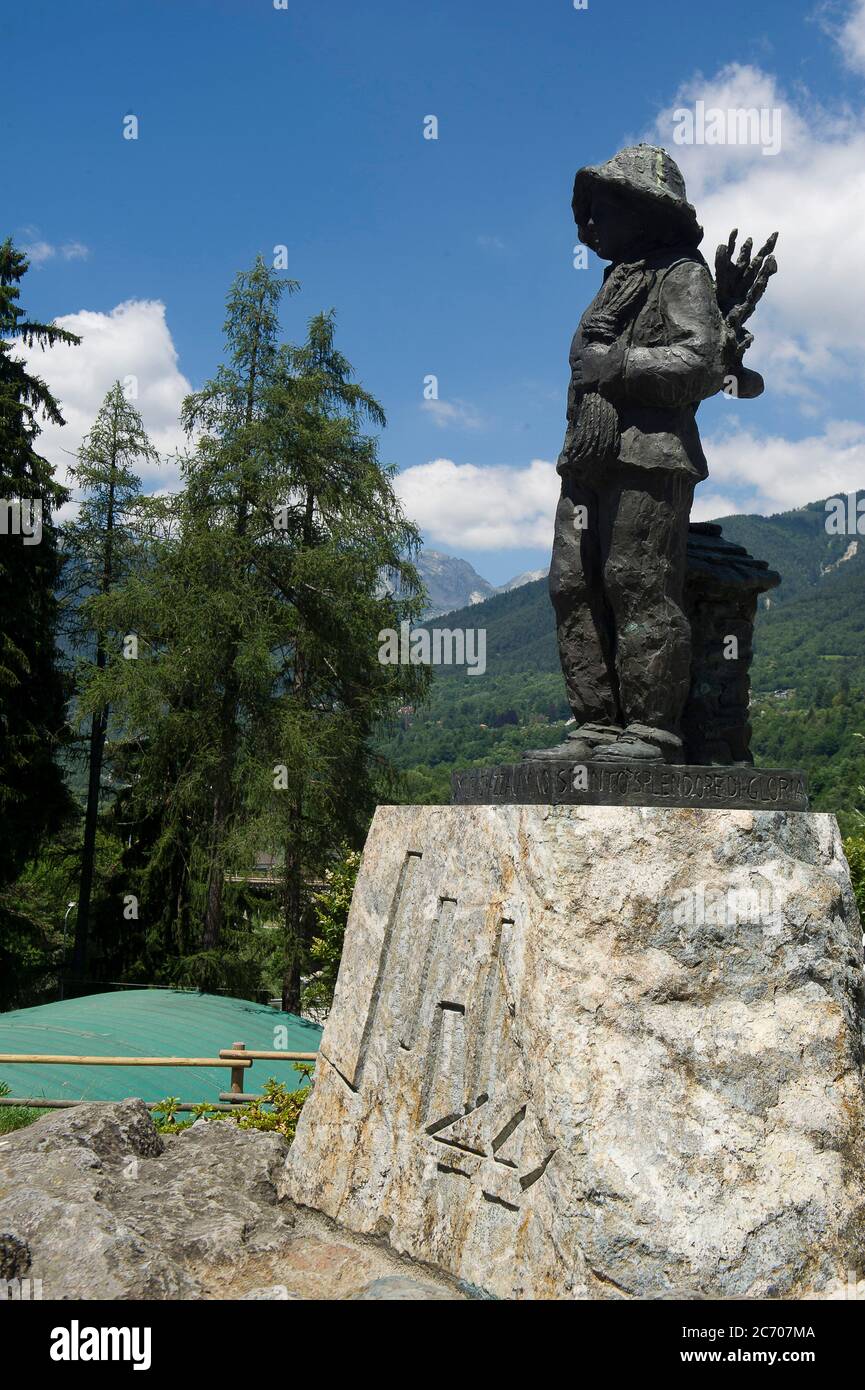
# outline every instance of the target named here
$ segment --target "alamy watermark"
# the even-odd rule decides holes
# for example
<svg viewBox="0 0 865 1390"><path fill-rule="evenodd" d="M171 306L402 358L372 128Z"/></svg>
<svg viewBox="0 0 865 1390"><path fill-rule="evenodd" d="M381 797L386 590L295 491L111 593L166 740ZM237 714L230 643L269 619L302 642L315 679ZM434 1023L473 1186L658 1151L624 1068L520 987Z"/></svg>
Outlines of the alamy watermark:
<svg viewBox="0 0 865 1390"><path fill-rule="evenodd" d="M825 525L826 532L831 535L865 535L865 495L861 499L855 491L843 497L828 498L825 503L826 516Z"/></svg>
<svg viewBox="0 0 865 1390"><path fill-rule="evenodd" d="M37 545L41 543L43 506L41 499L24 499L18 500L0 499L0 536L20 536L24 545Z"/></svg>
<svg viewBox="0 0 865 1390"><path fill-rule="evenodd" d="M43 1280L36 1278L0 1278L0 1303L7 1301L41 1301L43 1297Z"/></svg>
<svg viewBox="0 0 865 1390"><path fill-rule="evenodd" d="M764 156L775 156L781 150L781 108L733 108L707 107L705 101L698 100L693 108L677 108L673 114L673 141L678 145L741 146L759 146Z"/></svg>
<svg viewBox="0 0 865 1390"><path fill-rule="evenodd" d="M84 1361L131 1362L134 1371L150 1369L152 1331L150 1327L83 1326L74 1318L68 1327L56 1326L51 1333L50 1359L55 1362Z"/></svg>
<svg viewBox="0 0 865 1390"><path fill-rule="evenodd" d="M483 675L486 670L486 629L446 629L417 627L413 629L408 621L402 621L399 632L394 629L384 629L378 633L378 660L383 665L466 665L468 675Z"/></svg>
<svg viewBox="0 0 865 1390"><path fill-rule="evenodd" d="M695 927L716 925L727 927L741 925L770 926L778 911L776 896L770 884L763 883L759 888L752 885L719 889L701 883L691 887L684 888L674 893L673 924L678 926Z"/></svg>

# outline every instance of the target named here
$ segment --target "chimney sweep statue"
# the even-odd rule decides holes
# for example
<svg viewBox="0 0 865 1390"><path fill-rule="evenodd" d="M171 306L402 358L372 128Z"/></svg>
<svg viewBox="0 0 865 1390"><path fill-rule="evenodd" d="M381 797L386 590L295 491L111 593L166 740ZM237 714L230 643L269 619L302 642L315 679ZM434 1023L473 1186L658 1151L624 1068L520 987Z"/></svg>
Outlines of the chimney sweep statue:
<svg viewBox="0 0 865 1390"><path fill-rule="evenodd" d="M623 150L604 165L583 167L576 176L572 206L580 240L610 263L598 294L584 314L571 344L566 436L557 466L563 482L556 516L550 580L561 662L576 727L565 744L523 756L584 761L683 761L680 722L690 683L691 634L683 603L688 525L694 486L708 474L695 419L698 404L723 389L747 399L763 392L762 377L742 365L753 338L744 327L777 267L773 254L777 232L753 258L750 238L734 261L737 231L717 251L715 282L698 248L703 234L677 165L663 149L644 144Z"/></svg>

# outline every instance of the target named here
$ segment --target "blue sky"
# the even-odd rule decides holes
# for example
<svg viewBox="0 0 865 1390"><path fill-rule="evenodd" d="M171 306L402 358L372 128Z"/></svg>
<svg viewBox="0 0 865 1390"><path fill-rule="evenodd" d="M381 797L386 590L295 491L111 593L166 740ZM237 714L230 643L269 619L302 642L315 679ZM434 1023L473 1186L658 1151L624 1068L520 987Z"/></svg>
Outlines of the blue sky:
<svg viewBox="0 0 865 1390"><path fill-rule="evenodd" d="M556 497L554 462L563 434L569 339L602 268L574 269L570 194L574 170L642 137L666 144L682 165L706 229L706 257L734 222L761 239L780 225L780 270L753 324L757 342L749 360L767 375L767 393L758 402L711 401L699 413L711 471L696 515L777 510L865 482L865 278L860 269L865 190L865 2L854 0L827 6L793 0L727 0L719 7L668 0L593 0L580 12L570 0L290 1L282 11L269 0L31 0L4 19L17 96L0 117L14 172L7 179L4 230L35 250L23 297L30 312L69 322L85 335L85 347L40 358L40 367L68 409L65 437L46 430L45 448L61 467L115 376L138 375L144 419L164 453L176 442L177 404L185 388L199 386L219 362L225 294L234 272L283 243L302 292L285 304L285 336L299 338L306 318L324 306L337 309L340 345L390 417L380 454L401 468L403 496L432 546L467 557L493 583L546 562ZM775 157L754 149L674 147L669 113L699 100L782 110L784 144ZM424 406L423 383L437 375L440 402ZM123 118L139 120L139 139L123 140ZM438 140L423 139L423 120L438 117ZM170 467L147 485L171 484Z"/></svg>

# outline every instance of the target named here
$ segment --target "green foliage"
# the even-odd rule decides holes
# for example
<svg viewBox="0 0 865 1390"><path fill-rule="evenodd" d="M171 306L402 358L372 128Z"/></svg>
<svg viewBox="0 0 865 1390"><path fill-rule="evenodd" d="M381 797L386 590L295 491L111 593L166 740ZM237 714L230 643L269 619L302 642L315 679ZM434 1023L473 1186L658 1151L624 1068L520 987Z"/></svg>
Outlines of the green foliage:
<svg viewBox="0 0 865 1390"><path fill-rule="evenodd" d="M239 1128L281 1133L289 1143L293 1140L301 1110L311 1090L312 1066L296 1062L295 1069L310 1083L293 1091L271 1078L265 1083L260 1098L235 1106L230 1110L220 1110L206 1103L196 1105L191 1112L179 1112L180 1099L173 1097L165 1099L151 1112L157 1129L160 1133L175 1134L182 1132L199 1118L236 1124ZM189 1119L177 1119L179 1114L189 1114Z"/></svg>
<svg viewBox="0 0 865 1390"><path fill-rule="evenodd" d="M343 846L342 858L325 874L325 885L314 895L312 900L315 922L309 953L310 965L314 972L304 989L302 999L304 1010L327 1013L332 1006L348 915L355 883L361 862L361 853Z"/></svg>
<svg viewBox="0 0 865 1390"><path fill-rule="evenodd" d="M75 646L95 654L101 636L91 601L96 594L110 588L133 569L141 551L143 514L141 482L135 468L158 463L158 455L147 437L140 414L118 380L109 390L69 470L71 481L80 489L81 495L77 516L62 529L66 562L64 574L64 604Z"/></svg>
<svg viewBox="0 0 865 1390"><path fill-rule="evenodd" d="M380 736L380 747L399 770L405 773L421 771L448 801L451 768L518 760L524 749L551 745L563 738L565 723L570 714L560 673L503 673L473 677L462 673L446 675L436 671L427 700ZM413 792L424 790L415 780L409 783Z"/></svg>
<svg viewBox="0 0 865 1390"><path fill-rule="evenodd" d="M30 1107L12 1106L2 1106L0 1110L0 1134L7 1134L26 1127L38 1120L46 1111Z"/></svg>
<svg viewBox="0 0 865 1390"><path fill-rule="evenodd" d="M860 833L849 837L844 840L844 849L850 870L855 896L861 919L865 924L865 834Z"/></svg>
<svg viewBox="0 0 865 1390"><path fill-rule="evenodd" d="M28 268L28 260L7 241L0 244L0 501L42 508L41 543L24 545L22 535L0 534L0 821L0 894L49 835L58 829L71 806L56 759L66 734L65 693L55 646L57 610L55 594L61 568L53 512L67 497L48 462L36 451L40 416L55 425L64 423L57 403L42 380L30 374L16 352L19 345L47 347L59 343L78 343L78 338L60 327L28 320L18 302L20 282ZM15 965L8 946L9 920L0 925L0 978ZM0 895L0 920L6 916L6 903Z"/></svg>
<svg viewBox="0 0 865 1390"><path fill-rule="evenodd" d="M0 1109L0 1134L7 1134L30 1125L45 1112L32 1107L11 1106L2 1105ZM8 1096L10 1092L10 1086L0 1080L0 1097Z"/></svg>
<svg viewBox="0 0 865 1390"><path fill-rule="evenodd" d="M178 1097L167 1097L152 1108L150 1113L157 1131L163 1134L177 1134L187 1129L199 1118L219 1118L223 1113L207 1103L203 1103L194 1107L192 1111L179 1111L182 1100Z"/></svg>
<svg viewBox="0 0 865 1390"><path fill-rule="evenodd" d="M271 1078L266 1082L262 1092L262 1101L253 1101L229 1113L227 1117L242 1129L255 1129L277 1132L289 1141L293 1140L302 1108L312 1089L310 1084L290 1092L284 1085ZM294 1068L311 1083L312 1067L296 1063Z"/></svg>
<svg viewBox="0 0 865 1390"><path fill-rule="evenodd" d="M861 732L865 727L865 691L845 691L839 686L827 684L821 693L822 705L802 694L781 700L768 696L755 699L752 709L753 747L757 765L800 768L807 772L812 809L835 812L843 834L853 834L857 824L857 808L861 802L861 785L863 778L863 758Z"/></svg>
<svg viewBox="0 0 865 1390"><path fill-rule="evenodd" d="M67 911L67 903L76 901L81 861L81 826L69 823L62 828L6 891L9 957L15 961L12 969L0 975L0 1009L23 1007L56 998L60 976L68 981L76 908ZM161 971L150 976L135 923L124 919L124 895L135 890L134 878L124 869L125 843L114 828L109 814L98 828L95 847L95 887L91 915L91 950L88 980L126 980L130 983L173 983L168 961L160 961ZM0 916L0 940L4 921Z"/></svg>
<svg viewBox="0 0 865 1390"><path fill-rule="evenodd" d="M149 498L140 510L147 536L146 561L91 604L95 625L106 635L107 665L89 676L81 693L82 709L113 708L117 733L107 752L123 787L112 816L128 843L123 862L140 898L141 950L153 963L172 961L177 983L252 991L263 967L240 944L261 911L243 880L258 852L268 849L279 861L283 1006L297 1010L313 889L345 841L362 842L370 814L388 779L383 758L370 749L370 733L405 698L420 698L427 682L424 670L381 665L376 634L421 610L422 599L411 556L419 544L416 530L404 517L365 424L382 425L382 409L351 377L349 365L335 347L332 314L312 318L304 345L279 344L277 308L282 294L295 288L259 261L232 286L226 325L227 363L183 406L183 423L196 440L181 464L184 488L169 498ZM115 635L137 633L138 660L126 660ZM394 576L394 592L381 588L382 573Z"/></svg>
<svg viewBox="0 0 865 1390"><path fill-rule="evenodd" d="M178 1134L189 1128L193 1122L193 1118L179 1120L175 1118L180 1099L172 1097L162 1102L156 1107L151 1112L155 1127L160 1134Z"/></svg>
<svg viewBox="0 0 865 1390"><path fill-rule="evenodd" d="M47 1001L56 995L57 980L62 964L62 944L65 909L76 886L78 863L76 840L72 829L66 826L25 866L17 881L4 891L0 913L0 952L7 966L0 971L0 1011Z"/></svg>

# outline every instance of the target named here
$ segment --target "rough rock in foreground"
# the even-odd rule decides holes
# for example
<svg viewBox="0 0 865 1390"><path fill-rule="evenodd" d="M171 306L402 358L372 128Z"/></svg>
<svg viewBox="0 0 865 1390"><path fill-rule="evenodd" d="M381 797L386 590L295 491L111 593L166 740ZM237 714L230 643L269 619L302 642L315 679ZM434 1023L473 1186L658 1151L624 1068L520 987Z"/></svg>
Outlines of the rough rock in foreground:
<svg viewBox="0 0 865 1390"><path fill-rule="evenodd" d="M94 1104L52 1113L0 1141L0 1279L40 1281L42 1299L252 1299L461 1298L452 1283L394 1258L371 1243L332 1233L325 1224L297 1214L277 1192L288 1149L279 1135L241 1130L229 1122L199 1122L178 1136L160 1136L140 1099L112 1105Z"/></svg>
<svg viewBox="0 0 865 1390"><path fill-rule="evenodd" d="M323 1037L316 1082L288 1160L288 1194L354 1231L386 1237L394 1250L431 1263L492 1295L507 1298L795 1297L827 1291L865 1256L861 929L834 816L807 813L600 807L380 807L372 825L351 911L335 1004Z"/></svg>

